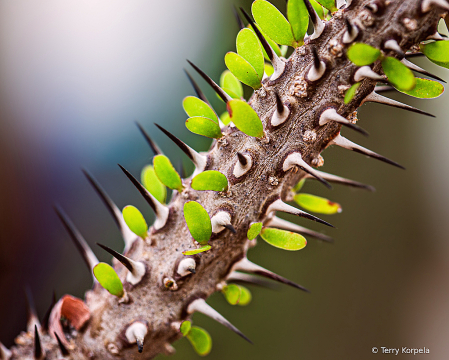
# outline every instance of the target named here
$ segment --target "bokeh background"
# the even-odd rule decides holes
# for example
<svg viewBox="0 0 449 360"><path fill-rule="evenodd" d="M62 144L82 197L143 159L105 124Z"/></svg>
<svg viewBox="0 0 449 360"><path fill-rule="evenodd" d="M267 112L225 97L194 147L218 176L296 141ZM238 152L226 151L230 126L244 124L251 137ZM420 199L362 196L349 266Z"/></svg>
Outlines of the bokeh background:
<svg viewBox="0 0 449 360"><path fill-rule="evenodd" d="M231 5L250 7L251 0L127 1L110 0L42 1L0 0L0 340L10 347L16 334L25 328L26 318L24 285L31 287L41 317L49 306L53 290L60 296L66 293L81 297L91 284L90 275L51 207L56 202L63 207L91 245L98 241L121 250L120 236L109 214L80 171L80 166L89 169L103 185L119 206L134 204L151 220L151 211L115 164L121 163L136 175L150 160L151 152L134 123L138 120L176 164L181 158L188 168L190 163L152 124L157 121L200 151L208 148L208 140L189 133L183 126L185 118L181 105L182 97L194 94L182 70L189 58L216 79L225 68L223 58L226 51L233 50L237 29ZM253 300L249 307L230 307L218 293L209 302L254 341L253 346L201 315L194 315L195 323L209 330L215 342L210 359L358 359L385 357L371 354L371 347L428 347L432 354L413 358L444 359L449 352L449 262L448 179L449 173L449 152L448 93L433 101L418 101L399 94L391 94L395 98L434 113L435 119L377 105L364 105L360 111L361 125L372 133L368 140L347 130L345 134L355 141L395 160L408 168L404 171L344 150L332 148L324 152L324 170L374 185L378 192L369 193L336 185L331 192L311 180L303 190L341 202L343 214L325 218L337 226L337 230L325 229L313 223L300 223L327 233L337 239L333 245L311 239L303 251L292 253L272 248L262 241L249 254L250 259L311 289L310 295L285 287L274 290L253 288ZM198 358L184 338L174 345L178 351L173 359L193 359ZM447 79L449 73L420 58L417 63ZM198 81L219 112L225 110L204 82ZM109 261L104 252L96 251L100 260ZM280 9L285 10L285 1L273 1Z"/></svg>

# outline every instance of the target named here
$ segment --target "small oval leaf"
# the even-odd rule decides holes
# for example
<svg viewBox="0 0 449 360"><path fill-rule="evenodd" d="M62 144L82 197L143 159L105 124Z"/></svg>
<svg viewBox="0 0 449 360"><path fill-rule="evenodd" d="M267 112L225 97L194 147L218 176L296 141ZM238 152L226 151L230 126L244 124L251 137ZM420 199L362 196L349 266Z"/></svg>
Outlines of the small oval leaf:
<svg viewBox="0 0 449 360"><path fill-rule="evenodd" d="M376 61L380 57L381 53L380 50L373 47L369 45L362 43L355 43L349 48L347 52L347 56L351 62L358 66L364 66L369 65Z"/></svg>
<svg viewBox="0 0 449 360"><path fill-rule="evenodd" d="M227 103L227 109L230 115L231 120L239 130L250 136L262 138L264 134L262 122L255 111L245 101L241 100L234 99Z"/></svg>
<svg viewBox="0 0 449 360"><path fill-rule="evenodd" d="M249 62L239 55L233 52L228 52L225 56L225 63L228 69L243 83L255 89L259 89L261 86L261 81L256 71Z"/></svg>
<svg viewBox="0 0 449 360"><path fill-rule="evenodd" d="M411 90L407 91L402 90L398 90L408 95L415 97L424 99L425 98L436 98L440 96L444 91L444 87L441 83L428 79L418 78L414 78L416 79L416 83L415 87Z"/></svg>
<svg viewBox="0 0 449 360"><path fill-rule="evenodd" d="M189 117L200 116L208 118L218 124L218 120L217 116L214 111L207 103L200 99L196 97L192 96L188 96L183 99L183 106L184 110Z"/></svg>
<svg viewBox="0 0 449 360"><path fill-rule="evenodd" d="M229 284L223 288L222 292L224 295L229 304L234 305L238 304L241 294L241 290L239 286L234 284Z"/></svg>
<svg viewBox="0 0 449 360"><path fill-rule="evenodd" d="M251 301L252 299L252 295L250 291L246 287L239 285L238 285L240 289L241 292L238 304L240 306L244 306L248 305Z"/></svg>
<svg viewBox="0 0 449 360"><path fill-rule="evenodd" d="M252 240L256 238L259 234L262 229L263 223L261 222L257 222L251 224L247 232L247 238L250 240Z"/></svg>
<svg viewBox="0 0 449 360"><path fill-rule="evenodd" d="M166 200L167 192L166 186L160 181L156 174L152 165L148 165L143 168L141 175L141 181L143 185L157 200L163 204L165 204Z"/></svg>
<svg viewBox="0 0 449 360"><path fill-rule="evenodd" d="M190 232L192 236L195 240L201 244L206 244L210 238L212 234L212 227L210 218L206 210L197 202L193 201L189 201L184 204L184 217Z"/></svg>
<svg viewBox="0 0 449 360"><path fill-rule="evenodd" d="M205 356L209 354L211 350L212 346L212 340L208 332L201 328L196 326L192 326L187 336L187 338L190 342L197 353L201 356Z"/></svg>
<svg viewBox="0 0 449 360"><path fill-rule="evenodd" d="M302 235L295 233L273 228L265 228L261 231L260 235L266 242L275 247L280 248L285 250L294 251L302 249L306 246L307 242L305 238Z"/></svg>
<svg viewBox="0 0 449 360"><path fill-rule="evenodd" d="M274 72L274 67L270 64L265 63L264 69L266 76L270 77Z"/></svg>
<svg viewBox="0 0 449 360"><path fill-rule="evenodd" d="M101 262L94 267L93 271L94 275L103 288L104 288L110 293L118 297L122 297L124 294L123 287L122 283L114 269L109 265L105 263Z"/></svg>
<svg viewBox="0 0 449 360"><path fill-rule="evenodd" d="M416 85L416 81L413 72L406 66L402 62L395 58L391 57L387 57L382 60L382 68L388 79L397 89L404 91L408 91L413 89Z"/></svg>
<svg viewBox="0 0 449 360"><path fill-rule="evenodd" d="M180 330L183 336L187 336L188 335L190 331L192 326L190 321L184 321L181 323Z"/></svg>
<svg viewBox="0 0 449 360"><path fill-rule="evenodd" d="M449 41L437 41L426 44L421 44L420 46L421 50L429 60L442 67L449 68Z"/></svg>
<svg viewBox="0 0 449 360"><path fill-rule="evenodd" d="M246 60L250 63L250 64L255 70L259 77L259 80L262 80L263 75L264 71L264 59L262 49L259 41L255 33L251 29L245 28L239 32L237 36L236 43L237 53Z"/></svg>
<svg viewBox="0 0 449 360"><path fill-rule="evenodd" d="M308 28L309 20L309 14L303 0L288 0L287 7L287 16L291 26L294 37L298 45L302 45L304 41L304 38Z"/></svg>
<svg viewBox="0 0 449 360"><path fill-rule="evenodd" d="M307 210L313 212L323 214L333 214L340 213L342 210L340 204L336 203L324 198L309 194L302 193L294 195L294 200L298 205Z"/></svg>
<svg viewBox="0 0 449 360"><path fill-rule="evenodd" d="M185 124L188 130L196 134L211 138L219 139L222 135L219 125L215 122L208 118L200 116L194 116L187 119Z"/></svg>
<svg viewBox="0 0 449 360"><path fill-rule="evenodd" d="M205 245L198 249L183 251L182 253L187 256L189 255L193 255L210 250L211 248L211 246L209 245Z"/></svg>
<svg viewBox="0 0 449 360"><path fill-rule="evenodd" d="M306 180L306 178L301 179L293 188L294 193L295 192L299 192L303 186Z"/></svg>
<svg viewBox="0 0 449 360"><path fill-rule="evenodd" d="M153 164L156 175L163 184L171 189L182 191L182 183L181 179L179 175L176 171L168 158L164 155L158 155L153 158Z"/></svg>
<svg viewBox="0 0 449 360"><path fill-rule="evenodd" d="M220 115L220 119L225 126L229 125L231 122L231 120L228 112L226 111Z"/></svg>
<svg viewBox="0 0 449 360"><path fill-rule="evenodd" d="M359 82L360 83L356 83L353 85L347 90L345 94L344 101L345 104L349 104L355 95L357 91L357 90L361 83Z"/></svg>
<svg viewBox="0 0 449 360"><path fill-rule="evenodd" d="M206 191L204 190L219 191L225 191L228 187L228 183L227 179L225 175L218 171L212 170L207 170L209 171L204 171L200 173L193 178L191 182L191 187L195 190Z"/></svg>
<svg viewBox="0 0 449 360"><path fill-rule="evenodd" d="M322 6L315 0L309 0L314 9L318 15L320 19L324 20L326 13L325 15L325 10L323 6Z"/></svg>
<svg viewBox="0 0 449 360"><path fill-rule="evenodd" d="M235 98L239 99L243 97L243 88L241 82L228 70L226 70L221 74L220 79L220 87L226 92L233 98Z"/></svg>
<svg viewBox="0 0 449 360"><path fill-rule="evenodd" d="M131 231L141 238L145 239L147 236L148 226L141 212L135 207L131 205L127 205L129 206L124 207L122 211L123 217L125 222Z"/></svg>
<svg viewBox="0 0 449 360"><path fill-rule="evenodd" d="M281 12L273 5L267 1L263 0L255 0L252 5L252 13L254 18L265 34L278 44L284 45L295 46L295 41L290 24Z"/></svg>

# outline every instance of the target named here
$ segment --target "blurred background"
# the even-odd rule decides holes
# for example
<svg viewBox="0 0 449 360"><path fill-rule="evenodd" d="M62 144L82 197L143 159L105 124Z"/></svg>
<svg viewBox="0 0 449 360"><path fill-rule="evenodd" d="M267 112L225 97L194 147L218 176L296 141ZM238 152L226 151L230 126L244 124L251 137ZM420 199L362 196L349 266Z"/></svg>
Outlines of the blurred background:
<svg viewBox="0 0 449 360"><path fill-rule="evenodd" d="M41 318L49 306L54 289L59 299L65 292L81 297L91 284L90 274L52 209L54 202L62 206L103 261L111 259L93 245L97 240L119 250L122 246L120 236L111 217L80 171L83 166L92 172L119 206L136 204L151 221L151 211L116 165L121 163L137 176L150 159L151 152L135 125L138 120L176 164L181 158L187 167L192 165L154 126L154 122L161 124L199 150L207 150L210 141L188 132L183 125L186 117L180 104L184 96L194 94L183 71L189 58L216 80L225 68L223 58L226 51L235 50L235 39L238 29L232 13L232 4L250 9L251 0L132 1L125 2L114 0L43 1L0 0L0 340L9 346L26 324L24 285L31 288ZM325 165L323 170L374 185L378 192L370 193L336 185L331 192L313 181L306 184L304 191L327 197L342 204L344 213L325 218L339 229L326 229L313 223L301 221L303 225L322 231L336 239L333 245L310 239L304 251L291 253L273 248L261 241L248 255L251 260L311 289L311 295L284 286L275 291L252 287L253 301L248 307L230 307L220 294L213 295L209 302L254 341L253 346L201 315L194 315L195 323L211 332L214 343L210 359L361 359L384 356L371 354L371 347L428 347L431 353L425 359L443 359L449 351L449 284L447 280L449 269L449 222L447 218L449 162L448 93L433 101L417 101L404 95L390 94L395 98L438 115L435 119L377 105L364 105L359 112L360 124L372 134L368 140L351 131L343 131L351 139L404 165L406 172L346 150L332 148L324 151ZM177 353L172 359L194 359L198 357L184 338L176 343ZM416 63L448 80L449 72L419 58ZM196 78L220 114L225 109L205 83ZM284 12L285 1L272 1Z"/></svg>

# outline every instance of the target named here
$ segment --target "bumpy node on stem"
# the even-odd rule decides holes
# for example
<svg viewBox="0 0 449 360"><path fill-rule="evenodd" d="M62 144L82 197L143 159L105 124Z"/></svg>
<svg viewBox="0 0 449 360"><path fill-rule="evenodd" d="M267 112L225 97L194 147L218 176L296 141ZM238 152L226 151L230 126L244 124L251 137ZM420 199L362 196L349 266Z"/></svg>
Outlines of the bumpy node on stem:
<svg viewBox="0 0 449 360"><path fill-rule="evenodd" d="M380 75L373 71L370 67L371 66L363 66L358 69L357 70L354 75L354 81L359 82L365 78L368 78L373 80L380 81L384 80L384 78Z"/></svg>
<svg viewBox="0 0 449 360"><path fill-rule="evenodd" d="M319 175L315 169L314 169L308 164L303 160L301 154L298 152L293 152L287 156L283 163L283 168L282 166L283 171L287 171L292 168L292 167L297 166L302 170L314 177L322 183L328 188L332 188L332 186L323 178Z"/></svg>
<svg viewBox="0 0 449 360"><path fill-rule="evenodd" d="M196 272L196 261L191 257L187 257L185 258L180 261L176 271L179 276L183 277L188 276L188 275L197 273Z"/></svg>
<svg viewBox="0 0 449 360"><path fill-rule="evenodd" d="M384 43L384 49L393 50L398 56L402 58L406 56L405 55L401 48L396 40L392 39L388 40Z"/></svg>
<svg viewBox="0 0 449 360"><path fill-rule="evenodd" d="M139 353L142 353L143 349L144 339L148 332L148 328L147 323L145 323L141 321L136 321L129 325L125 331L125 337L129 344L137 344Z"/></svg>
<svg viewBox="0 0 449 360"><path fill-rule="evenodd" d="M422 0L421 5L421 11L424 13L426 13L430 11L434 8L437 7L441 8L445 10L449 10L449 3L446 2L446 0Z"/></svg>
<svg viewBox="0 0 449 360"><path fill-rule="evenodd" d="M308 72L307 75L308 80L312 82L318 81L324 74L326 70L326 63L320 60L320 59L317 52L315 47L312 47L313 61L313 63Z"/></svg>
<svg viewBox="0 0 449 360"><path fill-rule="evenodd" d="M232 226L231 221L231 215L226 211L219 211L211 218L212 230L213 233L218 233L222 231L226 228L228 229L235 234L236 232L235 228Z"/></svg>
<svg viewBox="0 0 449 360"><path fill-rule="evenodd" d="M350 128L366 136L368 136L368 134L365 130L358 126L352 123L347 119L337 113L336 109L332 108L328 108L322 113L319 119L319 126L323 126L329 122L334 121Z"/></svg>
<svg viewBox="0 0 449 360"><path fill-rule="evenodd" d="M246 174L251 168L252 164L252 159L250 155L248 155L237 152L237 161L234 167L233 171L233 175L237 178L239 178Z"/></svg>
<svg viewBox="0 0 449 360"><path fill-rule="evenodd" d="M288 118L290 114L290 109L286 106L283 103L278 93L276 92L275 91L276 105L276 109L273 114L271 118L271 124L274 128L284 123Z"/></svg>
<svg viewBox="0 0 449 360"><path fill-rule="evenodd" d="M359 33L359 30L357 26L356 25L352 25L350 21L346 18L345 19L346 30L345 32L342 40L344 44L349 44L353 42L357 37Z"/></svg>

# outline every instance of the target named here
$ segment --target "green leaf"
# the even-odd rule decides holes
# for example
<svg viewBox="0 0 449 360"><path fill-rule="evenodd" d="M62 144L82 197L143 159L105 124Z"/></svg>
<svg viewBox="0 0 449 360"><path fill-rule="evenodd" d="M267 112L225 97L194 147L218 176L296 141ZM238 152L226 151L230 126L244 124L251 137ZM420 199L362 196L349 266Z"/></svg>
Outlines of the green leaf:
<svg viewBox="0 0 449 360"><path fill-rule="evenodd" d="M256 238L259 234L262 229L263 223L261 222L257 222L251 224L247 232L247 238L250 240L252 240Z"/></svg>
<svg viewBox="0 0 449 360"><path fill-rule="evenodd" d="M315 0L325 8L332 12L334 12L338 10L335 5L335 0Z"/></svg>
<svg viewBox="0 0 449 360"><path fill-rule="evenodd" d="M156 174L152 165L148 165L143 168L141 175L141 180L143 185L157 200L163 204L165 204L166 200L167 192L165 185L160 181Z"/></svg>
<svg viewBox="0 0 449 360"><path fill-rule="evenodd" d="M187 338L191 343L195 351L201 356L205 356L209 354L211 350L212 346L212 340L208 332L201 328L196 326L192 326L189 333L188 332Z"/></svg>
<svg viewBox="0 0 449 360"><path fill-rule="evenodd" d="M233 52L228 52L225 56L225 63L228 69L243 83L255 89L259 89L261 86L261 81L258 74L254 68L249 62L239 55Z"/></svg>
<svg viewBox="0 0 449 360"><path fill-rule="evenodd" d="M402 62L395 58L391 57L385 57L382 61L382 68L388 79L397 89L404 91L408 91L413 89L416 85L416 81L413 72L406 66Z"/></svg>
<svg viewBox="0 0 449 360"><path fill-rule="evenodd" d="M250 136L262 138L264 134L262 122L255 111L244 101L235 99L231 100L227 103L227 109L230 115L231 120L239 130Z"/></svg>
<svg viewBox="0 0 449 360"><path fill-rule="evenodd" d="M189 201L184 204L184 217L190 232L192 236L195 240L201 244L206 244L210 238L212 234L212 227L210 218L206 210L197 202L193 201Z"/></svg>
<svg viewBox="0 0 449 360"><path fill-rule="evenodd" d="M275 247L291 251L299 250L305 247L307 243L306 239L301 235L295 233L273 228L263 228L260 235L266 242Z"/></svg>
<svg viewBox="0 0 449 360"><path fill-rule="evenodd" d="M118 297L122 297L124 294L123 286L122 283L114 269L109 265L105 263L101 262L94 267L93 271L94 275L103 288L105 288L109 293Z"/></svg>
<svg viewBox="0 0 449 360"><path fill-rule="evenodd" d="M274 73L274 67L270 64L265 63L264 70L266 75L269 77Z"/></svg>
<svg viewBox="0 0 449 360"><path fill-rule="evenodd" d="M168 158L164 155L158 155L153 158L153 164L155 172L160 181L166 186L172 189L175 189L182 192L182 183L181 179L179 175L176 171Z"/></svg>
<svg viewBox="0 0 449 360"><path fill-rule="evenodd" d="M228 70L226 70L221 74L220 79L220 86L227 94L233 98L235 98L239 99L243 97L243 88L240 81Z"/></svg>
<svg viewBox="0 0 449 360"><path fill-rule="evenodd" d="M217 139L223 136L220 129L219 125L215 122L208 118L200 116L194 116L187 119L185 124L188 130L196 134L204 136L211 138L215 138Z"/></svg>
<svg viewBox="0 0 449 360"><path fill-rule="evenodd" d="M231 122L231 120L228 112L226 110L224 113L220 115L220 119L225 126L229 125Z"/></svg>
<svg viewBox="0 0 449 360"><path fill-rule="evenodd" d="M218 120L217 116L214 111L207 103L200 99L196 97L192 96L188 96L183 99L183 107L186 114L190 117L200 116L208 118L214 122L218 124Z"/></svg>
<svg viewBox="0 0 449 360"><path fill-rule="evenodd" d="M345 104L349 104L355 95L357 91L357 90L361 83L359 82L353 85L347 90L345 94L344 101Z"/></svg>
<svg viewBox="0 0 449 360"><path fill-rule="evenodd" d="M442 67L449 68L449 41L437 41L426 44L421 44L420 46L421 50L429 60ZM446 19L447 21L447 16Z"/></svg>
<svg viewBox="0 0 449 360"><path fill-rule="evenodd" d="M124 220L131 231L140 237L144 239L147 237L148 226L141 212L135 207L131 205L127 205L129 206L124 207L122 211L123 216Z"/></svg>
<svg viewBox="0 0 449 360"><path fill-rule="evenodd" d="M223 288L222 292L224 295L229 304L234 305L238 304L241 295L241 291L240 287L234 284L229 284Z"/></svg>
<svg viewBox="0 0 449 360"><path fill-rule="evenodd" d="M290 24L281 12L273 5L267 1L263 0L255 0L252 5L252 13L254 18L265 34L278 44L284 45L295 46L296 44Z"/></svg>
<svg viewBox="0 0 449 360"><path fill-rule="evenodd" d="M189 321L183 321L180 327L180 330L183 336L187 336L189 333L192 327L191 322Z"/></svg>
<svg viewBox="0 0 449 360"><path fill-rule="evenodd" d="M319 17L319 18L323 20L325 17L325 13L324 9L317 1L313 0L309 0L311 4L317 13Z"/></svg>
<svg viewBox="0 0 449 360"><path fill-rule="evenodd" d="M251 29L245 28L239 31L237 36L236 43L237 53L246 60L250 63L250 64L255 70L258 75L261 81L264 73L264 59L262 49L259 41L255 33Z"/></svg>
<svg viewBox="0 0 449 360"><path fill-rule="evenodd" d="M407 91L398 90L408 95L419 98L436 98L440 96L444 91L444 86L440 83L432 80L420 78L416 78L416 83L415 87L411 90Z"/></svg>
<svg viewBox="0 0 449 360"><path fill-rule="evenodd" d="M238 305L242 306L246 306L247 305L251 302L252 298L251 292L246 287L239 285L241 292L239 300Z"/></svg>
<svg viewBox="0 0 449 360"><path fill-rule="evenodd" d="M287 7L287 16L291 26L294 37L298 45L302 45L304 41L304 38L308 28L309 20L309 15L306 7L303 0L288 0Z"/></svg>
<svg viewBox="0 0 449 360"><path fill-rule="evenodd" d="M369 45L362 43L355 43L349 48L347 52L347 56L351 62L358 66L363 66L370 65L379 58L381 54L380 50L373 47Z"/></svg>
<svg viewBox="0 0 449 360"><path fill-rule="evenodd" d="M191 186L194 190L198 190L224 191L228 189L228 183L227 179L225 175L218 171L212 170L207 170L209 171L204 171L200 173L193 178L191 182Z"/></svg>
<svg viewBox="0 0 449 360"><path fill-rule="evenodd" d="M205 245L198 249L183 251L183 255L193 255L210 250L211 248L211 246L209 245Z"/></svg>
<svg viewBox="0 0 449 360"><path fill-rule="evenodd" d="M303 186L306 180L306 178L304 178L298 182L293 188L294 193L295 192L299 192Z"/></svg>
<svg viewBox="0 0 449 360"><path fill-rule="evenodd" d="M331 214L340 213L342 210L340 204L336 203L324 198L309 194L302 193L294 195L294 201L300 206L305 209L316 213L325 214Z"/></svg>

